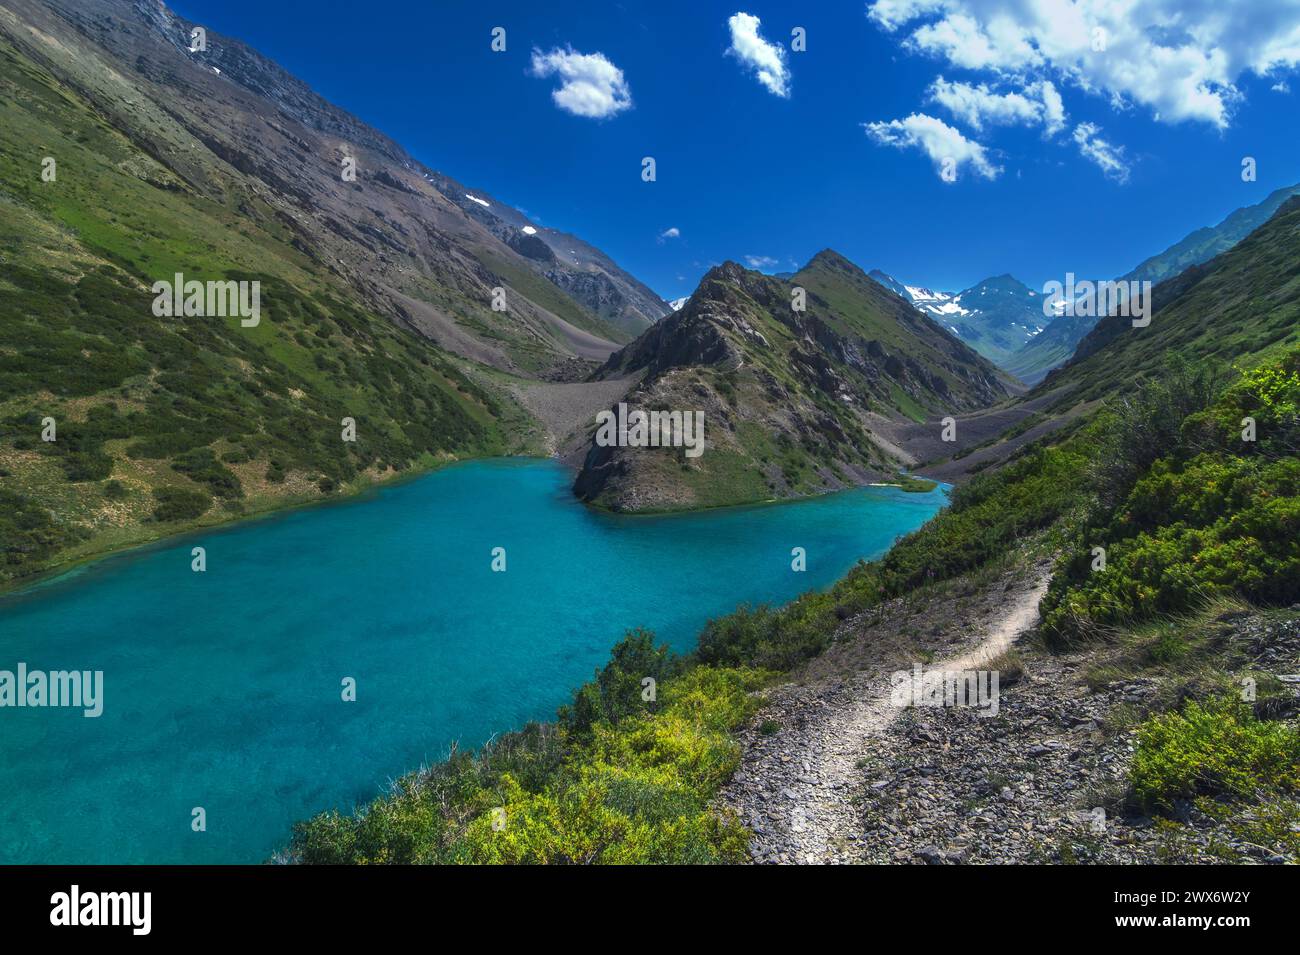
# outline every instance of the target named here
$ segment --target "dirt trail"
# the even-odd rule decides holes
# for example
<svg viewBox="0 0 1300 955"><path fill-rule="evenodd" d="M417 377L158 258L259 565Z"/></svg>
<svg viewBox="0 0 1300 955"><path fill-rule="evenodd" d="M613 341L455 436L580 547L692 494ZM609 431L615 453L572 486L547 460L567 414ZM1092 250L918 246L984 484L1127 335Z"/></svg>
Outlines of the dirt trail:
<svg viewBox="0 0 1300 955"><path fill-rule="evenodd" d="M736 776L722 796L754 833L753 850L755 861L814 863L851 862L860 856L856 844L861 837L853 798L864 782L859 763L901 710L891 702L889 674L878 670L858 674L833 687L787 687L787 694L764 708L784 717L780 736L752 739ZM1047 589L1047 577L1039 575L1013 592L1009 589L995 611L982 617L976 626L985 631L965 652L928 665L928 669L977 669L1007 649L1019 635L1038 623L1038 604Z"/></svg>

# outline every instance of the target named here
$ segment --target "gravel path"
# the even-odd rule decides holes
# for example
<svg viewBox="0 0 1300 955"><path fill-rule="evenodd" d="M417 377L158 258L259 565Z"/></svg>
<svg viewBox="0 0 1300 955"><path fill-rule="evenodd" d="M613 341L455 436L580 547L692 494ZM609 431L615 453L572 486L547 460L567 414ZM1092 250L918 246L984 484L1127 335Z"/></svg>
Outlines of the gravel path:
<svg viewBox="0 0 1300 955"><path fill-rule="evenodd" d="M1014 646L1014 658L1001 660L997 715L969 707L894 706L889 675L923 659L927 670L981 670L1037 623L1037 604L1045 590L1046 567L1040 564L937 585L847 620L829 649L792 675L793 682L769 689L758 714L739 735L742 763L718 799L752 832L751 855L756 863L960 864L1093 863L1103 864L1300 863L1300 802L1288 796L1218 808L1211 816L1192 801L1179 801L1171 817L1154 818L1141 812L1128 797L1138 721L1177 704L1202 669L1147 667L1140 652L1122 641L1052 654L1031 639ZM1202 668L1215 667L1234 681L1243 673L1267 673L1300 689L1300 610L1300 603L1285 612L1228 609L1205 624ZM1284 714L1296 726L1300 693Z"/></svg>
<svg viewBox="0 0 1300 955"><path fill-rule="evenodd" d="M818 682L808 686L788 685L777 689L755 721L759 730L745 733L746 751L739 770L723 792L722 803L735 810L754 834L751 849L754 861L811 863L850 862L860 858L861 828L854 800L862 783L862 766L886 729L903 711L891 701L889 673L905 664L895 656L837 683ZM948 670L973 669L1004 651L1018 635L1037 623L1039 602L1046 590L1047 578L1039 573L1026 583L1001 585L996 609L981 605L950 623L960 633L977 633L959 653L929 667ZM780 729L764 735L774 724Z"/></svg>

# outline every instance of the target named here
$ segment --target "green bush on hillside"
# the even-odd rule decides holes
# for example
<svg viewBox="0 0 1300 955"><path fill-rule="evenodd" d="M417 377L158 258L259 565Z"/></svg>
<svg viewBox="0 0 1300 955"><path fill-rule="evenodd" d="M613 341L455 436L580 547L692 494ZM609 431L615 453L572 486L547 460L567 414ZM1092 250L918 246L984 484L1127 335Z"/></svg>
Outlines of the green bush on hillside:
<svg viewBox="0 0 1300 955"><path fill-rule="evenodd" d="M639 712L631 704L631 679L642 662L656 667L666 663L650 634L640 630L623 641L610 662L576 697L592 692L595 717L580 730L570 726L572 715L550 728L532 726L503 738L475 755L457 754L426 772L406 776L391 792L352 817L331 811L296 825L289 854L306 863L642 863L687 864L740 862L746 858L746 834L736 821L709 807L715 792L738 764L739 749L728 732L749 717L756 704L749 693L764 680L764 673L699 666L663 677L655 707L641 701L639 676L635 686ZM612 710L617 717L611 722L602 715Z"/></svg>
<svg viewBox="0 0 1300 955"><path fill-rule="evenodd" d="M611 651L611 660L595 674L595 679L585 684L575 692L573 703L559 711L559 719L567 728L580 732L588 732L599 720L615 726L624 717L637 713L654 712L657 708L657 686L680 668L681 661L672 654L667 645L654 646L653 633L638 627L626 635ZM649 688L642 683L647 679L655 680L655 700L645 700Z"/></svg>
<svg viewBox="0 0 1300 955"><path fill-rule="evenodd" d="M74 530L54 522L48 510L31 498L0 488L0 561L4 568L20 568L46 559L80 539L80 535Z"/></svg>
<svg viewBox="0 0 1300 955"><path fill-rule="evenodd" d="M1160 615L1187 612L1206 599L1231 595L1268 604L1287 604L1300 595L1300 459L1283 451L1294 440L1295 408L1300 399L1300 376L1293 371L1300 359L1298 349L1276 361L1245 372L1200 412L1185 404L1175 443L1132 478L1128 491L1111 506L1097 508L1077 532L1071 554L1060 563L1043 606L1045 633L1057 644ZM1247 409L1257 414L1259 442L1242 441L1239 420ZM1092 571L1092 546L1106 547L1106 570ZM1158 406L1163 400L1164 385L1142 390ZM1140 402L1133 405L1133 416L1141 418ZM1113 445L1101 457L1120 453Z"/></svg>
<svg viewBox="0 0 1300 955"><path fill-rule="evenodd" d="M1134 756L1130 777L1135 797L1147 808L1170 810L1176 801L1201 795L1251 800L1266 794L1300 790L1300 732L1280 722L1256 720L1247 706L1235 700L1218 700L1205 703L1189 702L1181 711L1157 715L1138 728L1138 748Z"/></svg>
<svg viewBox="0 0 1300 955"><path fill-rule="evenodd" d="M212 499L202 492L170 487L155 488L153 492L156 502L152 515L154 520L161 522L189 520L202 516L211 506Z"/></svg>

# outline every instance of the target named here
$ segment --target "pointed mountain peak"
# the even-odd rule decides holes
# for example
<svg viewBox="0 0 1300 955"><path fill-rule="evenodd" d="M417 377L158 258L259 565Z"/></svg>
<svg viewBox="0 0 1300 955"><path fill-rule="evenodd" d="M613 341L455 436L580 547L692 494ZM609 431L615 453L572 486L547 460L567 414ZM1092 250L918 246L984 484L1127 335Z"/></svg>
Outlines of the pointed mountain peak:
<svg viewBox="0 0 1300 955"><path fill-rule="evenodd" d="M833 249L828 248L820 251L809 260L802 271L817 267L847 272L851 274L866 275L861 268Z"/></svg>

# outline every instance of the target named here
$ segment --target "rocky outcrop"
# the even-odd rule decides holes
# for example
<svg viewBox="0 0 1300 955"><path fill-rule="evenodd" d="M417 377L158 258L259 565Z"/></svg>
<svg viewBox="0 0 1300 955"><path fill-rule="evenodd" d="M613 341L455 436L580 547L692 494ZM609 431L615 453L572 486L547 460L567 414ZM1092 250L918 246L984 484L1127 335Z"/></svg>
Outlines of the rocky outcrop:
<svg viewBox="0 0 1300 955"><path fill-rule="evenodd" d="M873 436L881 420L902 420L920 408L948 414L982 407L1007 396L1014 385L996 368L836 254L825 251L789 280L765 275L730 262L711 269L682 307L610 357L592 376L596 381L643 375L626 397L630 408L705 410L709 434L706 453L697 460L671 462L672 449L599 447L593 437L573 489L581 498L623 511L658 506L738 503L833 490L864 481L887 480L910 455Z"/></svg>

